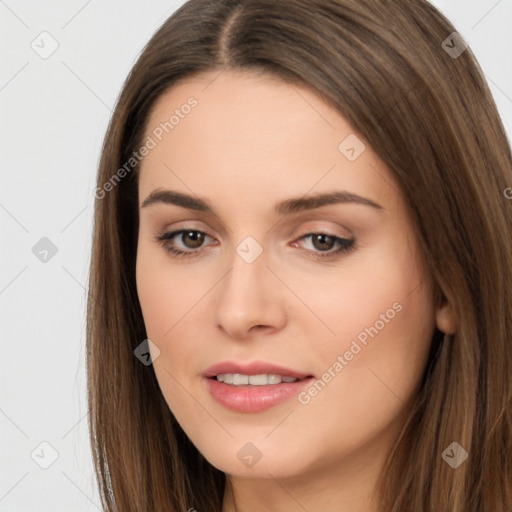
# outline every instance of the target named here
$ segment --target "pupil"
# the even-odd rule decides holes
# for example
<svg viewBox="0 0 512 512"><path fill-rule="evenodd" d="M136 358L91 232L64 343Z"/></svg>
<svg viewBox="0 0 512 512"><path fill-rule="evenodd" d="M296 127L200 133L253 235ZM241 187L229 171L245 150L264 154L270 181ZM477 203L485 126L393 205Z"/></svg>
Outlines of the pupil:
<svg viewBox="0 0 512 512"><path fill-rule="evenodd" d="M324 250L332 248L332 247L334 240L331 236L322 234L313 237L313 244L317 249ZM331 243L327 243L327 247L324 243L329 242L329 239ZM317 243L319 243L318 247Z"/></svg>
<svg viewBox="0 0 512 512"><path fill-rule="evenodd" d="M204 238L204 236L202 233L195 231L192 231L184 233L182 239L185 245L190 248L196 248L201 246ZM192 242L191 244L187 243L186 244L185 237L188 237Z"/></svg>

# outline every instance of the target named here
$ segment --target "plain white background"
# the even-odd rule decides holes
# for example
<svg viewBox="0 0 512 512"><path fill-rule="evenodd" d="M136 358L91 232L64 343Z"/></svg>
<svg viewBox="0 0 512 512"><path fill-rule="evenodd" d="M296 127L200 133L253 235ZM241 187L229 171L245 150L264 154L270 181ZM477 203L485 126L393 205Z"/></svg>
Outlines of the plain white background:
<svg viewBox="0 0 512 512"><path fill-rule="evenodd" d="M125 78L147 40L183 1L154 0L150 2L82 0L45 2L0 0L0 42L3 49L0 65L0 143L1 150L0 223L1 227L0 294L1 329L0 410L0 512L48 512L91 511L100 510L92 469L87 429L85 364L85 311L96 171L102 141L112 109ZM510 138L512 131L512 71L510 54L512 49L512 0L437 0L432 2L446 14L477 56L486 75ZM43 237L49 239L56 253L43 262L36 256ZM39 54L50 51L54 43L59 45L52 55L44 59Z"/></svg>

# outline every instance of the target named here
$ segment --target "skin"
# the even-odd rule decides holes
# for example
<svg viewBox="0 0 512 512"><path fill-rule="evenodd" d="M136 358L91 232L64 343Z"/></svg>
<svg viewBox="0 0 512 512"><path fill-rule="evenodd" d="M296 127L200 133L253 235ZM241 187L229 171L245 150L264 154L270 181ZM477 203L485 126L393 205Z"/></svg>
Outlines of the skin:
<svg viewBox="0 0 512 512"><path fill-rule="evenodd" d="M417 394L435 326L447 333L455 329L450 305L437 306L402 196L394 179L361 135L357 136L367 147L355 161L349 161L337 147L354 130L337 111L306 87L292 86L263 74L224 71L200 76L175 85L158 99L146 125L146 137L192 96L199 103L142 161L139 182L140 222L136 268L137 288L148 336L161 352L152 363L165 400L189 438L210 463L227 474L223 511L296 511L305 510L375 512L372 495L383 461L404 423L411 402ZM364 329L374 325L396 303L402 307L377 333L320 392L305 405L295 397L258 414L228 411L210 396L201 373L214 363L225 360L274 362L321 378ZM274 204L286 199L343 189L377 202L382 210L356 203L334 204L281 217L273 211ZM143 201L154 189L168 189L202 198L210 204L216 216L161 202L142 207ZM155 238L158 234L180 229L196 230L207 234L202 245L178 234L168 245L197 254L177 260ZM313 244L312 232L356 240L353 251L315 260L314 253L333 252L339 247L329 239L326 246ZM247 263L235 250L248 235L254 238L264 251L253 263ZM263 456L251 469L242 464L236 453L249 441L257 447Z"/></svg>

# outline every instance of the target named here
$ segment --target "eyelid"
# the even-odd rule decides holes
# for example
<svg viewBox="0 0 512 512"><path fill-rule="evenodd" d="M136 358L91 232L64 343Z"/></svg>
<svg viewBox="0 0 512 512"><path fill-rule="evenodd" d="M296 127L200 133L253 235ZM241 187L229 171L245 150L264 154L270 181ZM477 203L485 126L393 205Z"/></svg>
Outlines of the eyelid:
<svg viewBox="0 0 512 512"><path fill-rule="evenodd" d="M333 221L329 221L330 224L336 224L336 227L331 227L333 228L326 227L326 220L322 220L320 221L315 221L308 223L304 223L294 231L293 237L298 238L305 235L323 233L327 235L335 237L342 238L350 239L354 237L354 233L349 229ZM340 232L338 231L343 230Z"/></svg>
<svg viewBox="0 0 512 512"><path fill-rule="evenodd" d="M196 221L184 221L171 224L167 224L161 229L156 228L153 232L153 236L160 236L174 233L182 231L195 231L203 233L211 238L220 238L217 236L213 236L208 228L204 229L204 223L199 223L200 225L196 225Z"/></svg>

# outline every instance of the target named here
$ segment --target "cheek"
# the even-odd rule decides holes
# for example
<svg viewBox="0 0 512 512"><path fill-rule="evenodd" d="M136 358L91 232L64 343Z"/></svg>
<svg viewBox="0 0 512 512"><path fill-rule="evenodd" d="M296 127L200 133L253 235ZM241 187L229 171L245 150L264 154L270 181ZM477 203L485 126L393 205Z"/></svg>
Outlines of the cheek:
<svg viewBox="0 0 512 512"><path fill-rule="evenodd" d="M318 266L314 271L297 273L292 267L281 267L280 273L284 282L289 283L298 300L289 300L289 318L301 327L305 341L322 339L320 346L315 342L315 352L321 347L331 347L337 350L349 348L351 340L358 336L362 343L377 329L379 334L397 332L405 323L413 338L415 329L425 332L424 326L433 324L433 311L430 294L427 289L425 275L417 260L410 252L403 239L391 243L351 254L334 266Z"/></svg>
<svg viewBox="0 0 512 512"><path fill-rule="evenodd" d="M426 275L404 240L379 249L365 251L364 257L355 254L336 269L323 270L324 275L307 276L296 282L296 291L314 314L301 312L302 318L297 314L293 319L299 326L300 337L305 343L304 351L320 379L330 382L325 387L332 391L325 392L325 399L346 400L353 406L374 404L377 409L379 404L396 401L396 395L407 399L420 380L428 355L435 322L435 312L431 293Z"/></svg>
<svg viewBox="0 0 512 512"><path fill-rule="evenodd" d="M175 327L201 299L208 289L208 282L212 279L197 272L181 271L176 265L172 265L168 256L163 248L148 247L143 242L139 247L137 255L136 274L137 292L143 315L148 337L163 341L171 336Z"/></svg>
<svg viewBox="0 0 512 512"><path fill-rule="evenodd" d="M155 374L165 400L179 422L191 422L195 414L201 414L200 409L196 410L198 404L190 399L190 395L185 390L190 386L186 379L198 372L193 362L197 359L198 347L194 340L201 340L200 331L204 331L204 324L191 321L202 298L211 286L208 282L212 280L211 273L209 277L196 272L180 272L175 265L170 265L164 250L147 249L141 244L137 255L136 276L137 292L143 316L147 336L158 348L160 353L153 363Z"/></svg>
<svg viewBox="0 0 512 512"><path fill-rule="evenodd" d="M327 280L322 293L308 293L310 307L321 313L322 320L335 334L327 332L318 344L318 337L308 337L308 351L314 361L321 380L329 383L319 385L318 397L311 400L314 409L318 407L318 414L330 401L339 403L339 421L351 413L356 417L364 417L369 413L375 418L391 418L414 393L423 373L427 359L435 322L435 312L428 281L416 258L411 255L405 243L390 246L385 250L367 252L365 258L354 259L338 272L336 279Z"/></svg>
<svg viewBox="0 0 512 512"><path fill-rule="evenodd" d="M164 396L173 410L182 410L181 403L190 407L188 395L179 384L189 386L191 378L195 379L200 369L205 369L198 364L198 354L206 354L211 346L205 333L207 328L206 318L211 318L210 293L220 277L208 266L195 265L193 271L186 263L181 265L171 261L164 249L151 247L140 243L137 257L136 274L137 291L147 336L158 348L160 352L159 357L154 360L153 366Z"/></svg>

